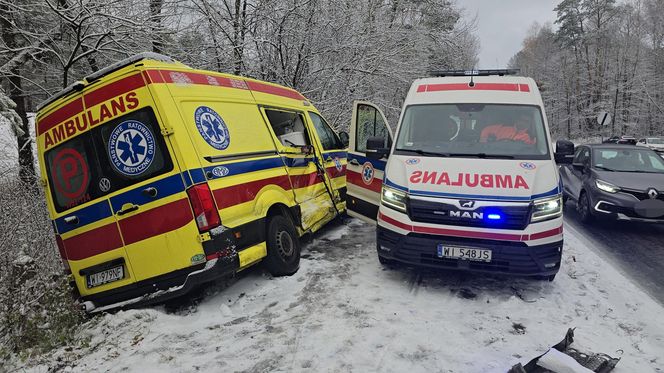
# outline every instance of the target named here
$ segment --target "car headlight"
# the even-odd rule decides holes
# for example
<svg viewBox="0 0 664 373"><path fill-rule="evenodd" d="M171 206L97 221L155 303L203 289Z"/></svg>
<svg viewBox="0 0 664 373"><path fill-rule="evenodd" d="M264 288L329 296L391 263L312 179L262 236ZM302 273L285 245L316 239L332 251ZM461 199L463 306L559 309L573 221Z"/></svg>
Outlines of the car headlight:
<svg viewBox="0 0 664 373"><path fill-rule="evenodd" d="M613 184L597 179L595 182L597 188L603 191L610 193L615 193L619 191L620 189L619 187Z"/></svg>
<svg viewBox="0 0 664 373"><path fill-rule="evenodd" d="M562 198L559 194L558 196L551 198L537 200L533 202L534 207L532 212L531 221L533 222L546 220L555 218L561 216L563 208Z"/></svg>
<svg viewBox="0 0 664 373"><path fill-rule="evenodd" d="M381 194L381 200L382 204L388 207L399 211L406 212L406 208L407 198L406 193L389 187L383 186Z"/></svg>

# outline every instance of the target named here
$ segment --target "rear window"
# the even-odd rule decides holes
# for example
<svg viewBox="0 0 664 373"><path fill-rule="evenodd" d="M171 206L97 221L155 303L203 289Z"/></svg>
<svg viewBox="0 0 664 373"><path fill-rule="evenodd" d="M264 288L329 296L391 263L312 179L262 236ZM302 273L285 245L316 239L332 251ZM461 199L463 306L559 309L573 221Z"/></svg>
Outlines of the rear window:
<svg viewBox="0 0 664 373"><path fill-rule="evenodd" d="M173 165L152 108L147 107L117 118L51 149L45 153L46 167L52 197L56 211L61 212L106 195L131 185L173 170Z"/></svg>

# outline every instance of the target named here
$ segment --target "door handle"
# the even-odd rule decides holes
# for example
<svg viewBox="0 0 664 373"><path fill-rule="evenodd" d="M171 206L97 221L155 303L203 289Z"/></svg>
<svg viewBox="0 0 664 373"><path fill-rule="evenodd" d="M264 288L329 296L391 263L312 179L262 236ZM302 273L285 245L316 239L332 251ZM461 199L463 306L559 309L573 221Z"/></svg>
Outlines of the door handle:
<svg viewBox="0 0 664 373"><path fill-rule="evenodd" d="M121 210L117 212L117 215L120 216L124 215L131 212L135 211L139 209L139 205L136 205L127 203L123 205Z"/></svg>
<svg viewBox="0 0 664 373"><path fill-rule="evenodd" d="M79 221L79 219L78 217L74 215L75 216L69 216L64 218L64 222L67 224L72 225L78 225Z"/></svg>
<svg viewBox="0 0 664 373"><path fill-rule="evenodd" d="M354 158L350 160L349 163L353 165L360 166L360 164L357 160L357 159Z"/></svg>
<svg viewBox="0 0 664 373"><path fill-rule="evenodd" d="M158 193L158 190L154 187L149 187L144 189L143 189L142 193L147 196L152 197L156 197Z"/></svg>

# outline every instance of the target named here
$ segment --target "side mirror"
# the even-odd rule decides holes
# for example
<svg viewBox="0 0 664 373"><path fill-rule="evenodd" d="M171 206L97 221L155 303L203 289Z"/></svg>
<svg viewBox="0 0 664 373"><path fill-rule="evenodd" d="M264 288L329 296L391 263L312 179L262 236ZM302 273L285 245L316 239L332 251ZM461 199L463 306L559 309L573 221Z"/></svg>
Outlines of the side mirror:
<svg viewBox="0 0 664 373"><path fill-rule="evenodd" d="M574 152L574 145L571 141L565 140L558 140L556 143L556 150L554 156L556 163L561 164L568 164L572 163Z"/></svg>
<svg viewBox="0 0 664 373"><path fill-rule="evenodd" d="M381 159L389 155L389 148L384 148L385 142L385 138L379 137L370 137L367 139L367 143L366 150L367 148L366 156L371 159Z"/></svg>
<svg viewBox="0 0 664 373"><path fill-rule="evenodd" d="M577 170L585 173L586 167L583 163L572 163L572 167Z"/></svg>
<svg viewBox="0 0 664 373"><path fill-rule="evenodd" d="M343 131L340 131L338 135L339 135L339 139L340 139L343 145L343 146L347 148L349 145L349 136L347 132Z"/></svg>

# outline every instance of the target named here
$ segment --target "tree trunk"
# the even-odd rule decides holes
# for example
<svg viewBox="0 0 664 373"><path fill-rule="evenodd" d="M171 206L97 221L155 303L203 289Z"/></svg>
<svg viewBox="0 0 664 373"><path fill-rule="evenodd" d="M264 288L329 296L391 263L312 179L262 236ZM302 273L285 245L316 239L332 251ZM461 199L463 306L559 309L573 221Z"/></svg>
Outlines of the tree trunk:
<svg viewBox="0 0 664 373"><path fill-rule="evenodd" d="M23 133L17 136L17 143L19 162L19 176L22 181L28 185L35 185L35 179L34 158L32 148L32 142L29 128L29 124L26 109L26 104L24 94L22 87L22 79L18 69L12 70L13 76L9 78L10 83L9 96L16 104L16 112L21 119L21 129Z"/></svg>
<svg viewBox="0 0 664 373"><path fill-rule="evenodd" d="M152 51L156 53L162 53L163 49L163 43L160 35L158 35L161 28L161 13L163 5L163 0L150 0L151 31L152 47Z"/></svg>

